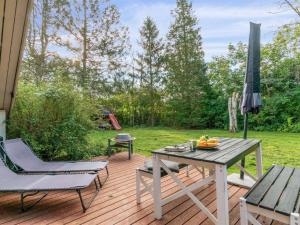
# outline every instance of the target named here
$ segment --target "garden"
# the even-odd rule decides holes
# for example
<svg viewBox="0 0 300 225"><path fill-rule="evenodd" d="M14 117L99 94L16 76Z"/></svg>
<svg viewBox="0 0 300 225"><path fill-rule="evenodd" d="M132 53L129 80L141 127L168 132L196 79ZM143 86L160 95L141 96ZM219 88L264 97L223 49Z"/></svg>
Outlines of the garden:
<svg viewBox="0 0 300 225"><path fill-rule="evenodd" d="M300 217L300 74L300 0L262 1L258 0L228 1L166 0L162 1L120 0L2 0L0 4L1 29L0 62L0 192L1 224L214 224L218 225L279 224L299 225Z"/></svg>
<svg viewBox="0 0 300 225"><path fill-rule="evenodd" d="M135 152L149 157L151 150L206 135L228 137L242 137L243 118L236 106L233 112L237 117L236 124L231 128L229 121L229 100L239 106L242 92L247 61L247 43L238 42L228 44L227 54L214 56L209 60L205 59L201 29L201 21L195 13L192 3L185 0L178 0L175 8L170 13L172 20L167 34L163 36L153 18L145 17L140 29L137 54L131 49L129 37L130 31L121 19L121 13L117 6L109 2L101 3L97 0L78 8L79 1L73 4L57 1L35 1L28 33L16 100L8 122L8 138L20 137L27 141L41 158L48 160L57 160L64 159L75 160L86 159L106 154L107 138L115 136L117 132L99 130L103 111L108 110L115 114L124 130L137 138L134 148ZM291 22L277 28L271 41L261 45L261 91L263 106L259 114L249 116L249 137L263 139L266 167L274 163L292 165L298 165L300 121L300 53L299 49L300 33L300 24ZM69 35L71 42L62 38L61 33ZM76 23L85 25L80 33ZM68 53L61 56L57 48ZM82 17L85 11L89 17Z"/></svg>

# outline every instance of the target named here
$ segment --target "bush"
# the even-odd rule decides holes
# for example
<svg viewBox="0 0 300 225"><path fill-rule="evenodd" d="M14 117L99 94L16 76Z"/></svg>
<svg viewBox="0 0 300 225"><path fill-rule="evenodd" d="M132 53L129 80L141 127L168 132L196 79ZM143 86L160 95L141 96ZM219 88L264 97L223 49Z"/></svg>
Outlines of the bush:
<svg viewBox="0 0 300 225"><path fill-rule="evenodd" d="M8 125L8 138L21 137L29 143L40 157L46 160L61 159L75 160L90 157L97 153L90 151L85 137L93 126L90 115L94 114L94 110L87 97L83 95L72 87L58 83L44 86L38 88L32 85L20 83L16 100Z"/></svg>
<svg viewBox="0 0 300 225"><path fill-rule="evenodd" d="M281 131L288 132L300 132L299 126L300 122L300 88L298 87L287 92L283 94L277 94L269 98L263 99L263 106L262 110L259 114L250 117L250 128L257 130Z"/></svg>

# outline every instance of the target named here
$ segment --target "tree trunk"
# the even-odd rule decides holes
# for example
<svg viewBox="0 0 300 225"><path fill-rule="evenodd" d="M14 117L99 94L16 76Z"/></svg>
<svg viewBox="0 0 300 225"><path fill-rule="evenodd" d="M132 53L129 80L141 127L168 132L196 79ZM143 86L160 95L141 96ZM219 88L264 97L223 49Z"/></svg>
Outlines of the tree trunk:
<svg viewBox="0 0 300 225"><path fill-rule="evenodd" d="M47 21L49 18L49 4L48 0L44 0L42 4L42 18L41 37L41 46L39 71L40 81L40 83L45 76L46 71L46 53L48 46L48 33L47 35L48 27L48 21Z"/></svg>
<svg viewBox="0 0 300 225"><path fill-rule="evenodd" d="M234 133L238 131L237 120L237 106L238 104L239 94L235 92L234 91L231 97L229 97L228 102L229 120L229 131Z"/></svg>
<svg viewBox="0 0 300 225"><path fill-rule="evenodd" d="M83 26L84 24L83 31L83 45L82 60L83 68L82 72L81 83L82 87L86 88L88 86L87 84L88 82L87 75L88 77L87 72L87 4L86 0L84 0L83 3L84 17L84 21Z"/></svg>

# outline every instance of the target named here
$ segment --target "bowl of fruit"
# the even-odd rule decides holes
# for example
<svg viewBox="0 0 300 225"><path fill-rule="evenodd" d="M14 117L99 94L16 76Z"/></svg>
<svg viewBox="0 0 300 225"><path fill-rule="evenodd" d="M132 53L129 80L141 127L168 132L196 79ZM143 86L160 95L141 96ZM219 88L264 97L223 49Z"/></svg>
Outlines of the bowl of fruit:
<svg viewBox="0 0 300 225"><path fill-rule="evenodd" d="M210 137L206 135L201 137L200 138L197 145L197 149L217 149L217 148L219 145L219 140L216 138L210 138Z"/></svg>

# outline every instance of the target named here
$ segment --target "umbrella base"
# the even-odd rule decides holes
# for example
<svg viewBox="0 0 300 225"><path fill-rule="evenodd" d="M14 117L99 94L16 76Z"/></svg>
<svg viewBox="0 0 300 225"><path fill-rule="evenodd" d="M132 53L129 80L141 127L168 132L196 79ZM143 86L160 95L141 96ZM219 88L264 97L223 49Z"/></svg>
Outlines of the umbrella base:
<svg viewBox="0 0 300 225"><path fill-rule="evenodd" d="M244 175L244 180L240 179L240 174L234 173L230 175L227 178L227 182L230 184L236 185L242 187L247 188L251 188L255 183L255 181L253 179L246 175Z"/></svg>

